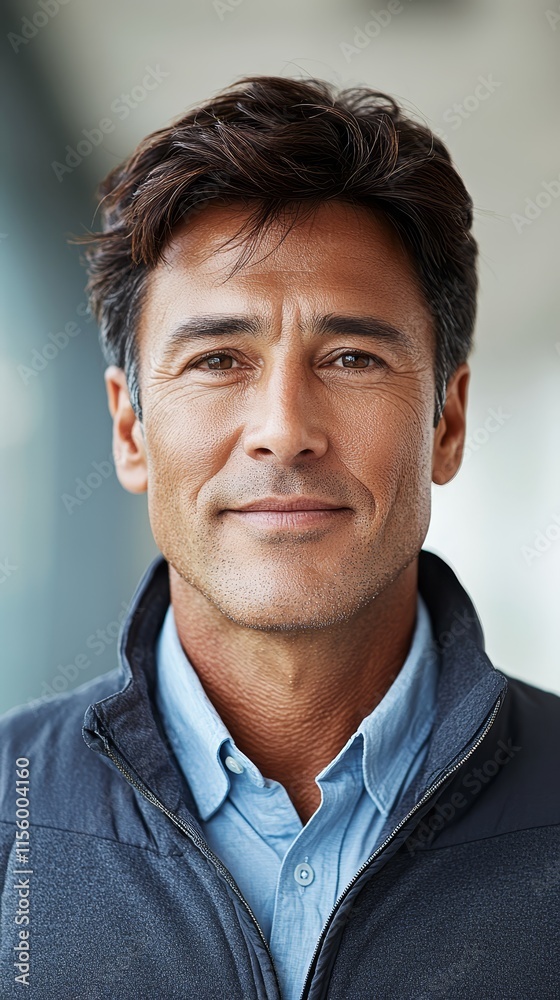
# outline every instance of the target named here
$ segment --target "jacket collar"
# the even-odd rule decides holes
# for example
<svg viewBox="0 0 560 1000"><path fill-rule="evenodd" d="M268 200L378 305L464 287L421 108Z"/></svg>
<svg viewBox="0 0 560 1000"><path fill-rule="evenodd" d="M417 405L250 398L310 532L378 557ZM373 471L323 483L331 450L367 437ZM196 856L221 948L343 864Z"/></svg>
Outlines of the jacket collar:
<svg viewBox="0 0 560 1000"><path fill-rule="evenodd" d="M168 562L159 554L147 568L134 593L119 636L119 690L89 706L85 714L82 735L87 745L93 750L106 754L105 741L109 742L125 762L132 773L169 809L192 821L194 805L190 791L175 758L156 706L156 665L155 646L170 600ZM439 774L455 762L484 725L498 697L507 687L507 678L494 668L485 652L482 628L473 604L451 567L438 555L422 549L419 554L418 585L431 617L435 648L440 656L440 673L437 691L437 706L426 760L414 787L415 792L428 787Z"/></svg>

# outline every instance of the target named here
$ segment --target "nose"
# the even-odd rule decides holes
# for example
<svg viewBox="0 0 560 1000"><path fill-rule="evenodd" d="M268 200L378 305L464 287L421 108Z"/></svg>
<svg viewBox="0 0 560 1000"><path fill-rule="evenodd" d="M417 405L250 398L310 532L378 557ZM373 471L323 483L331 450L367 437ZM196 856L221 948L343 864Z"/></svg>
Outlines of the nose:
<svg viewBox="0 0 560 1000"><path fill-rule="evenodd" d="M270 371L259 379L247 415L243 443L246 454L256 460L269 461L275 460L283 465L289 465L301 459L311 460L323 456L328 447L328 439L324 428L325 422L312 382L314 376L307 371L303 362L292 357L272 366ZM325 389L319 378L317 388Z"/></svg>

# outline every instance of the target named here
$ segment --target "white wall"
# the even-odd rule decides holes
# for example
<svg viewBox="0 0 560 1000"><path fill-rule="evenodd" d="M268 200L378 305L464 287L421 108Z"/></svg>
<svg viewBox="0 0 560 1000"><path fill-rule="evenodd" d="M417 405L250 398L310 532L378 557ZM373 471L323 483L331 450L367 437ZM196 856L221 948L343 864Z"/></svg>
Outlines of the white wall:
<svg viewBox="0 0 560 1000"><path fill-rule="evenodd" d="M481 293L469 401L469 451L453 483L433 489L433 515L426 545L449 560L469 591L482 618L489 654L504 671L560 693L560 332L558 328L558 237L560 198L555 195L533 220L514 223L540 191L540 203L547 201L544 183L560 180L558 109L560 53L560 5L557 0L498 0L446 3L405 0L388 22L385 2L318 0L224 0L224 4L195 0L162 0L158 3L104 0L90 4L70 0L13 58L33 61L61 119L61 130L55 152L43 153L45 170L51 171L50 161L109 115L116 128L61 184L89 189L148 132L245 74L317 75L343 86L364 84L393 93L444 135L476 204L475 232L481 247ZM141 82L148 66L162 72L161 83L125 117L116 100ZM24 15L32 16L38 5L27 1L11 8L12 29L17 33ZM376 9L385 24L374 39L362 34ZM144 514L137 520L141 552L150 552ZM476 108L475 91L483 79L488 96ZM342 48L357 37L363 47L356 54ZM469 117L455 117L455 101Z"/></svg>

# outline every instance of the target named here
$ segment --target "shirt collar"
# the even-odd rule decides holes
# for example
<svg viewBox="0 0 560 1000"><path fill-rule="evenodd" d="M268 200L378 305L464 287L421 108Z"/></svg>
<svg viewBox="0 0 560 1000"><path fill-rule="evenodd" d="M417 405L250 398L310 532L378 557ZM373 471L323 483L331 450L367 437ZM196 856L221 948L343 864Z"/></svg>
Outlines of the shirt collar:
<svg viewBox="0 0 560 1000"><path fill-rule="evenodd" d="M184 774L186 775L201 818L206 821L221 805L229 792L230 782L221 761L220 752L222 745L231 739L229 731L209 699L197 674L181 645L177 631L172 605L169 604L156 645L157 669L156 701L165 726L166 732Z"/></svg>
<svg viewBox="0 0 560 1000"><path fill-rule="evenodd" d="M361 734L363 739L362 769L365 788L381 813L388 815L413 760L430 731L435 711L437 676L437 657L432 640L430 617L422 597L418 592L416 622L409 653L397 676L380 702L362 722L347 744L321 774L325 776L348 754L351 758L350 747ZM222 762L222 747L241 761L255 783L264 786L265 781L258 768L236 747L231 735L207 695L179 640L172 607L170 603L157 642L157 703L167 734L179 763L188 780L201 818L205 821L219 809L230 790L230 780Z"/></svg>
<svg viewBox="0 0 560 1000"><path fill-rule="evenodd" d="M218 810L230 791L230 779L223 763L228 754L232 755L243 767L251 781L259 787L268 784L257 767L236 745L229 731L207 695L197 673L181 645L171 604L169 604L156 645L157 670L156 691L157 707L163 719L167 735L183 772L187 777L200 816L205 822Z"/></svg>
<svg viewBox="0 0 560 1000"><path fill-rule="evenodd" d="M156 644L170 601L169 565L163 555L158 555L150 563L136 586L119 634L117 668L96 681L97 698L86 709L83 720L82 735L86 745L112 769L119 767L110 757L110 751L125 760L139 783L148 787L168 809L187 822L195 823L196 803L164 729L154 702L157 676ZM483 630L474 604L451 565L435 553L422 549L419 554L418 588L428 608L440 664L436 712L424 762L399 807L406 812L441 774L445 773L470 749L477 746L483 726L491 724L492 713L501 712L495 731L505 738L510 714L511 695L507 676L494 667L485 651Z"/></svg>
<svg viewBox="0 0 560 1000"><path fill-rule="evenodd" d="M220 760L220 748L229 738L229 733L205 691L193 666L184 652L179 639L172 607L170 603L156 645L157 669L156 700L169 739L182 770L187 779L202 819L206 820L220 807L229 791L229 780Z"/></svg>
<svg viewBox="0 0 560 1000"><path fill-rule="evenodd" d="M396 800L412 762L431 731L436 711L439 659L434 642L429 612L423 599L418 591L416 621L410 648L402 667L382 699L370 714L363 719L357 731L363 735L363 751L362 760L364 784L370 796L382 814L387 816Z"/></svg>

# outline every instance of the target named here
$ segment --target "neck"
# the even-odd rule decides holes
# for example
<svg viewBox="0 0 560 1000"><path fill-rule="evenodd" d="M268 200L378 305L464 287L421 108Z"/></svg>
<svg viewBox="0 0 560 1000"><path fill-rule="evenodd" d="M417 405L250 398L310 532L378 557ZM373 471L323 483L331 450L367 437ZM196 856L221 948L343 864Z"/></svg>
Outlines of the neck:
<svg viewBox="0 0 560 1000"><path fill-rule="evenodd" d="M417 601L417 558L404 570L394 582L349 621L318 630L289 632L267 632L244 627L225 617L204 595L183 580L170 565L170 592L179 639L206 692L240 750L257 765L265 777L282 782L304 824L320 803L320 790L313 779L336 756L363 720L379 703L398 674L409 652L415 624Z"/></svg>

